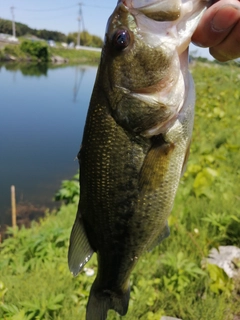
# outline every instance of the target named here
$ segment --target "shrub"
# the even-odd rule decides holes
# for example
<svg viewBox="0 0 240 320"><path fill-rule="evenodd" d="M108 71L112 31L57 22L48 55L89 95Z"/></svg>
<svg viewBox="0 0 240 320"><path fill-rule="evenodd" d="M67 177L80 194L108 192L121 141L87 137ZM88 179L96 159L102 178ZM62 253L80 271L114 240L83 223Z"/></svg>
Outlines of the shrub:
<svg viewBox="0 0 240 320"><path fill-rule="evenodd" d="M23 41L20 46L20 48L24 53L28 54L33 57L35 57L39 60L44 61L48 61L49 57L49 54L47 45L44 43L39 41L37 42L27 41Z"/></svg>
<svg viewBox="0 0 240 320"><path fill-rule="evenodd" d="M79 174L77 174L70 180L66 180L62 181L62 184L60 189L55 193L54 198L55 201L65 201L66 204L78 202L80 194L79 180Z"/></svg>

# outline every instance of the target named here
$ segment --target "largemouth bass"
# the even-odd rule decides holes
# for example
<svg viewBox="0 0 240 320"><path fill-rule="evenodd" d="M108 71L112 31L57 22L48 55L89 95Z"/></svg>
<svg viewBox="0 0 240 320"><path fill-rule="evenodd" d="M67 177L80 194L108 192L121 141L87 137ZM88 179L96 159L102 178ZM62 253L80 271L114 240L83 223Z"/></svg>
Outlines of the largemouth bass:
<svg viewBox="0 0 240 320"><path fill-rule="evenodd" d="M98 260L98 273L92 286L87 307L86 320L106 320L108 310L113 309L123 316L127 313L130 292L129 279L131 272L142 254L156 245L169 235L167 219L172 209L179 181L188 157L194 118L194 85L188 69L188 47L192 35L202 14L206 7L208 1L198 0L120 0L108 21L103 50L96 80L91 99L85 127L81 149L78 155L80 166L80 200L76 219L72 230L68 258L70 271L76 276L96 251Z"/></svg>

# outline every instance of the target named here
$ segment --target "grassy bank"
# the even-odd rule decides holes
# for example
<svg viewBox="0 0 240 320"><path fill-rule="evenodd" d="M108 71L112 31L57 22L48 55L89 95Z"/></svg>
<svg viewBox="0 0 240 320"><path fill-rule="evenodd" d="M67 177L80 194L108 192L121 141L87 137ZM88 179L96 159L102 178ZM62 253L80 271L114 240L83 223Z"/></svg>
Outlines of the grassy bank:
<svg viewBox="0 0 240 320"><path fill-rule="evenodd" d="M109 320L126 319L159 320L162 314L188 320L238 320L240 316L240 278L230 279L222 270L205 262L204 258L208 256L210 249L222 245L235 245L240 247L240 164L239 160L240 148L239 112L240 85L239 68L228 66L197 64L192 70L197 88L196 115L191 153L186 173L181 181L173 211L169 220L171 231L170 237L152 251L142 256L131 277L131 297L128 314L124 317L117 316L113 311L109 312ZM51 213L38 224L34 223L31 229L8 230L13 237L6 240L1 246L0 271L0 319L26 320L35 319L84 319L86 305L91 285L93 281L92 270L96 275L97 266L95 257L86 265L87 269L76 278L72 278L67 267L67 249L71 227L75 217L78 190L76 181L64 183L63 187L58 194L58 199L68 200L68 204L62 206L58 212Z"/></svg>
<svg viewBox="0 0 240 320"><path fill-rule="evenodd" d="M50 52L51 56L59 56L69 61L70 62L75 62L88 63L92 64L93 63L95 64L99 62L100 58L100 52L94 51L70 49L58 48L50 48Z"/></svg>
<svg viewBox="0 0 240 320"><path fill-rule="evenodd" d="M95 64L99 62L100 56L100 52L87 50L77 50L73 48L50 47L45 44L46 43L25 41L18 44L7 44L0 46L0 61L30 61L35 62L39 61L44 62L48 61L64 63L75 63L73 62ZM27 46L22 45L27 42Z"/></svg>

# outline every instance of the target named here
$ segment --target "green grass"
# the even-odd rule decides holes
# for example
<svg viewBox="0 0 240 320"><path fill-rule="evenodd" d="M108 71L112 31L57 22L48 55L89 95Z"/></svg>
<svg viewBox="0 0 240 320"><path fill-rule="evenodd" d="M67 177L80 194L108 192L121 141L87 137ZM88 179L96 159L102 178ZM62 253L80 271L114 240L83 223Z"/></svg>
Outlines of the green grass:
<svg viewBox="0 0 240 320"><path fill-rule="evenodd" d="M74 49L56 48L52 47L48 49L50 50L49 51L52 56L59 56L66 59L69 59L70 63L71 62L92 63L95 64L99 62L100 58L100 52L95 51L79 50Z"/></svg>
<svg viewBox="0 0 240 320"><path fill-rule="evenodd" d="M159 320L162 314L187 320L233 320L236 315L240 316L240 280L230 280L222 270L203 262L211 248L221 245L235 245L240 247L240 168L239 153L240 149L239 110L240 84L239 67L199 64L192 69L197 89L196 115L191 152L187 169L179 187L173 211L169 220L171 231L170 237L152 251L142 256L131 277L131 296L129 310L125 317L120 317L114 311L109 312L108 320L126 319ZM70 203L62 206L58 212L51 213L38 224L34 222L31 229L9 230L12 236L2 244L0 263L0 319L24 320L29 319L84 319L86 305L93 278L83 272L76 278L72 278L67 267L67 250L70 230L75 217L76 207L76 182L65 182L57 195L58 199L63 199ZM97 271L96 257L93 257L86 267Z"/></svg>
<svg viewBox="0 0 240 320"><path fill-rule="evenodd" d="M27 59L27 57L25 53L20 50L20 46L18 45L7 45L2 48L1 47L0 54L0 61L5 59L10 56L16 58L16 59L21 61L22 60Z"/></svg>

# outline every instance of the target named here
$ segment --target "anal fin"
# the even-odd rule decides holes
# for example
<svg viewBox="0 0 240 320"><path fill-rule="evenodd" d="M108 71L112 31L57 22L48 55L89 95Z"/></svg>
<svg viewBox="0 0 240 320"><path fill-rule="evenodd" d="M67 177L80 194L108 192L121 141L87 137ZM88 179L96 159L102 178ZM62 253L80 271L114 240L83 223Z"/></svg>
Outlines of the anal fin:
<svg viewBox="0 0 240 320"><path fill-rule="evenodd" d="M82 219L80 214L77 214L77 216L71 232L69 249L68 254L68 262L69 268L72 274L75 276L82 270L84 266L90 259L94 251L91 247L88 240L84 227Z"/></svg>

